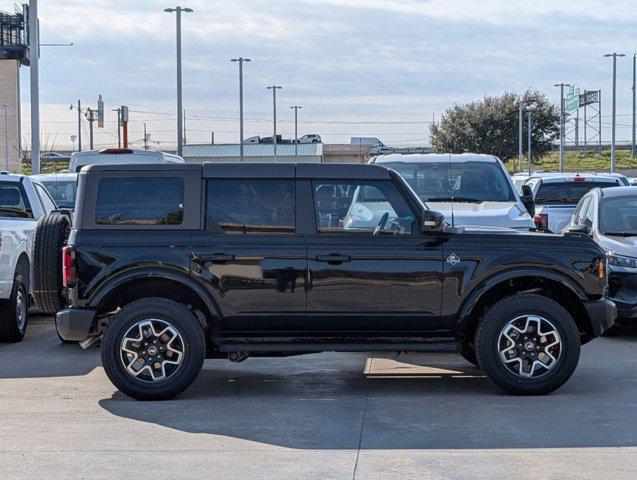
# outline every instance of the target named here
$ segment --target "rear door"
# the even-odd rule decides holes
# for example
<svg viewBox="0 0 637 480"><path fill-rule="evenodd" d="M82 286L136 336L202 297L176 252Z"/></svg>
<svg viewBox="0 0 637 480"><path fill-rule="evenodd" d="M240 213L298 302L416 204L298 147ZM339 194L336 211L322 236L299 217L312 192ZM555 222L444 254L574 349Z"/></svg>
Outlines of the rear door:
<svg viewBox="0 0 637 480"><path fill-rule="evenodd" d="M306 213L314 218L314 232L307 236L309 282L308 299L308 333L317 332L324 334L353 335L375 332L379 334L420 333L436 330L440 325L442 258L441 240L438 236L421 234L418 214L391 180L320 180L300 182L314 206L314 211Z"/></svg>
<svg viewBox="0 0 637 480"><path fill-rule="evenodd" d="M293 164L287 175L277 178L249 177L249 172L243 169L242 176L209 178L205 182L205 230L193 233L191 270L193 274L200 276L217 301L222 315L222 335L227 336L240 336L261 335L265 332L297 334L305 329L306 289L306 249L304 237L296 234L296 193Z"/></svg>

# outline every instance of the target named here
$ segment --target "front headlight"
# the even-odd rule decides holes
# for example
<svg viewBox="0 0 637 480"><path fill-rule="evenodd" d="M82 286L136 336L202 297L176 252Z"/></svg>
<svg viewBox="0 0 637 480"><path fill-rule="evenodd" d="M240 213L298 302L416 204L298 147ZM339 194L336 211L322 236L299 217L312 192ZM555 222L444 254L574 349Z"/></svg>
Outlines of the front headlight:
<svg viewBox="0 0 637 480"><path fill-rule="evenodd" d="M637 270L637 258L618 255L611 252L607 254L608 263L609 265L617 267L633 269Z"/></svg>

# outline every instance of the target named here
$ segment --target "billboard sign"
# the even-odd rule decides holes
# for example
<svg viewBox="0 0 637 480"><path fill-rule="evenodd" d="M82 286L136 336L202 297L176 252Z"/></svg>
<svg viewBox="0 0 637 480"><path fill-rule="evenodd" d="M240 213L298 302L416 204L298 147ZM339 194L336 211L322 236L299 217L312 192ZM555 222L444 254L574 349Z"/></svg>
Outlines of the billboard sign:
<svg viewBox="0 0 637 480"><path fill-rule="evenodd" d="M580 95L579 104L580 106L591 105L589 104L599 103L599 91L595 90L593 91L589 91L585 90L583 94Z"/></svg>
<svg viewBox="0 0 637 480"><path fill-rule="evenodd" d="M580 88L575 88L572 86L570 86L565 101L565 107L568 112L572 112L576 110L580 107Z"/></svg>

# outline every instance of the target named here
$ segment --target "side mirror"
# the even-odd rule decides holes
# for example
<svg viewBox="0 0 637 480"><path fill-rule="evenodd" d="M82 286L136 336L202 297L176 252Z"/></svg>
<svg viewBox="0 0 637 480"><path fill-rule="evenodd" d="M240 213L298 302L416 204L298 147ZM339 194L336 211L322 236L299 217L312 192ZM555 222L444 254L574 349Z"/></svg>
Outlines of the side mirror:
<svg viewBox="0 0 637 480"><path fill-rule="evenodd" d="M583 224L577 224L579 225L574 225L568 228L568 232L571 233L579 233L590 234L590 229L587 225Z"/></svg>
<svg viewBox="0 0 637 480"><path fill-rule="evenodd" d="M443 214L439 212L435 211L428 210L424 210L422 214L421 221L421 229L423 233L440 232L444 230L445 224L445 218Z"/></svg>
<svg viewBox="0 0 637 480"><path fill-rule="evenodd" d="M535 205L532 190L530 186L525 184L526 185L522 185L521 190L520 200L527 210L530 216L534 218L535 212Z"/></svg>

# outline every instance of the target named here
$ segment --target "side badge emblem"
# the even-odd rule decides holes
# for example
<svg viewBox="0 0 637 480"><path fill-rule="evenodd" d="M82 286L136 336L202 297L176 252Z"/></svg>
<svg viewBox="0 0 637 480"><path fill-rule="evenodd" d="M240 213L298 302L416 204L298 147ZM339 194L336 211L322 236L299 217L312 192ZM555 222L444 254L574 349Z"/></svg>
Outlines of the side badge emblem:
<svg viewBox="0 0 637 480"><path fill-rule="evenodd" d="M456 265L461 262L460 258L454 253L452 253L447 259L446 261L450 264L452 265Z"/></svg>

